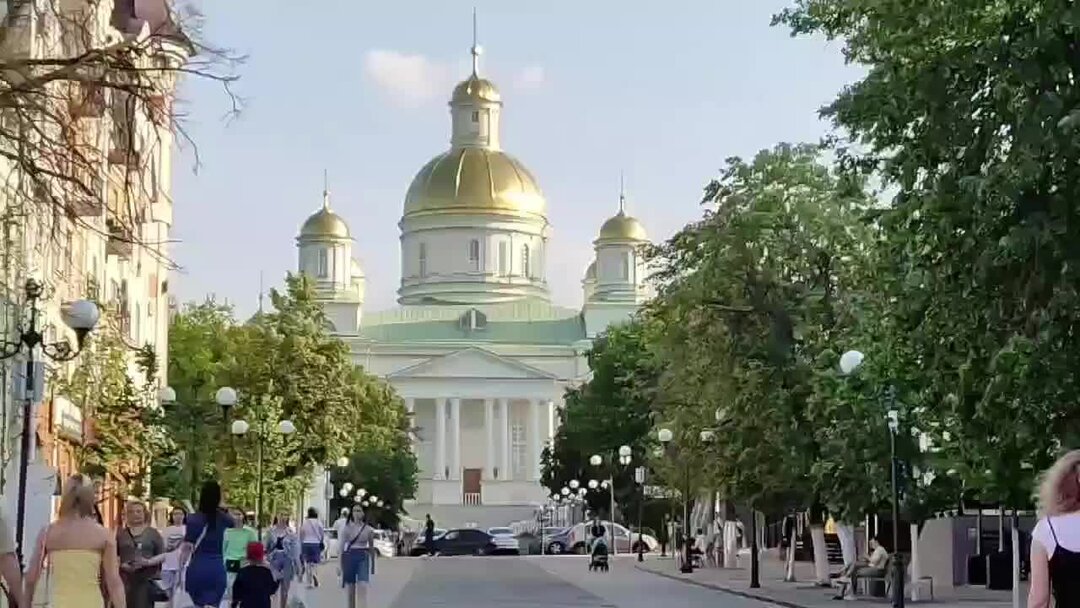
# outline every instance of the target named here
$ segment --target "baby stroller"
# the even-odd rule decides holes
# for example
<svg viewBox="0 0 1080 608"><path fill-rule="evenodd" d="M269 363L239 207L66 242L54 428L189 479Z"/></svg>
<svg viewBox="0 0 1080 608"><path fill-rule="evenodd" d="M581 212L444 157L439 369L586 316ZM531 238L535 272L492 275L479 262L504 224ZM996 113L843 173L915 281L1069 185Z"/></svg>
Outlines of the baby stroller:
<svg viewBox="0 0 1080 608"><path fill-rule="evenodd" d="M608 547L602 533L594 538L590 554L589 571L602 571L607 572L609 568Z"/></svg>

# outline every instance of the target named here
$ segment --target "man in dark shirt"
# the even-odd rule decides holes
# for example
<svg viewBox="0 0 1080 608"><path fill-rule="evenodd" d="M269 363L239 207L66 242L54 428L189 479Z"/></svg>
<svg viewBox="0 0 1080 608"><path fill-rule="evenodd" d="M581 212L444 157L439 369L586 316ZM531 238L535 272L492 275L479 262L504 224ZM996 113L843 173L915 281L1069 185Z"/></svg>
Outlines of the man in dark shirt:
<svg viewBox="0 0 1080 608"><path fill-rule="evenodd" d="M252 542L247 545L247 564L240 569L232 589L232 608L271 608L271 599L278 589L278 584L265 560L265 549L262 543Z"/></svg>
<svg viewBox="0 0 1080 608"><path fill-rule="evenodd" d="M429 556L433 556L435 554L434 535L435 525L429 513L426 516L424 536L424 542Z"/></svg>

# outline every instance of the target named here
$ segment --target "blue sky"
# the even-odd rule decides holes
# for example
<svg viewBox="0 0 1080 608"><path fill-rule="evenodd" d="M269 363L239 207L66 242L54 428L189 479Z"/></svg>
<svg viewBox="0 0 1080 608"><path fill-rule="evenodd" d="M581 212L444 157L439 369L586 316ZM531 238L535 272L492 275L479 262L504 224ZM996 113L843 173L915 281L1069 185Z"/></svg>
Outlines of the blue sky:
<svg viewBox="0 0 1080 608"><path fill-rule="evenodd" d="M329 174L334 208L348 220L355 238L354 251L368 276L366 311L393 307L399 279L398 227L405 191L418 168L449 145L449 90L469 72L472 0L400 0L396 2L229 0L203 3L208 40L249 56L236 89L248 101L241 118L226 125L221 119L229 104L216 82L189 80L180 92L202 163L195 174L190 149L177 159L174 171L174 260L182 267L171 282L180 301L200 300L209 293L233 303L241 315L255 310L261 271L268 286L278 285L296 265L295 237L299 224L320 205L324 168ZM784 0L673 0L665 2L477 0L483 71L503 92L503 147L530 167L546 194L553 229L547 271L555 303L580 306L580 279L592 255L591 244L602 222L616 210L620 172L625 172L629 212L641 219L654 240L661 240L700 215L700 191L730 155L749 156L780 141L815 141L829 129L816 112L861 71L843 64L839 44L816 39L791 39L785 29L769 27L770 15L790 3Z"/></svg>

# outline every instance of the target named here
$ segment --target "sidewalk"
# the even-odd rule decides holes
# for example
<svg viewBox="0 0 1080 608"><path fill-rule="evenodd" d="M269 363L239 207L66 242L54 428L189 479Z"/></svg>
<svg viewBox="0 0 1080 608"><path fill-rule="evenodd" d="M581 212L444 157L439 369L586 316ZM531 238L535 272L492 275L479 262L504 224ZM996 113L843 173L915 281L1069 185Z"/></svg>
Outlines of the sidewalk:
<svg viewBox="0 0 1080 608"><path fill-rule="evenodd" d="M665 577L791 608L831 608L850 603L834 600L835 590L814 585L813 563L795 562L796 583L783 582L783 562L762 552L759 578L762 587L755 589L749 587L749 566L745 558L740 569L702 568L688 575L679 572L674 559L648 555L643 563L634 563L638 569ZM944 585L935 585L935 599L930 603L927 585L920 587L920 602L910 601L910 589L906 590L907 604L927 605L939 608L973 608L977 606L991 608L1012 608L1011 591L992 591L979 587L948 588ZM860 598L856 605L888 607L889 601L882 598ZM1022 590L1022 596L1026 602L1027 591L1026 586ZM830 565L833 570L839 567Z"/></svg>

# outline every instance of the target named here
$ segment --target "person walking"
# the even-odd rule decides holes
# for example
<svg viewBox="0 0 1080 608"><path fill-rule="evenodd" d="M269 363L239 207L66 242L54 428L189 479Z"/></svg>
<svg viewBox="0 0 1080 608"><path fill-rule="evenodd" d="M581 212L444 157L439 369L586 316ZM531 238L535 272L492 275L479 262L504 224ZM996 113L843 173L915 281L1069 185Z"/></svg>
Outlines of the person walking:
<svg viewBox="0 0 1080 608"><path fill-rule="evenodd" d="M246 548L246 559L247 563L239 572L234 583L231 604L231 608L270 608L271 600L279 585L265 559L265 549L262 543L252 541Z"/></svg>
<svg viewBox="0 0 1080 608"><path fill-rule="evenodd" d="M429 557L435 555L435 548L434 537L435 525L429 513L425 517L424 536L424 540L425 548Z"/></svg>
<svg viewBox="0 0 1080 608"><path fill-rule="evenodd" d="M218 482L210 480L204 483L200 493L198 511L187 518L185 537L181 549L181 567L184 572L183 587L190 597L196 608L218 608L225 594L227 579L223 553L224 535L225 531L238 525L231 515L221 509L222 493Z"/></svg>
<svg viewBox="0 0 1080 608"><path fill-rule="evenodd" d="M153 604L159 593L156 581L158 577L159 567L166 558L164 540L158 531L149 525L149 513L145 504L137 500L130 500L125 504L124 517L125 525L115 533L121 575L126 595L127 608L153 608Z"/></svg>
<svg viewBox="0 0 1080 608"><path fill-rule="evenodd" d="M292 582L298 575L300 571L300 542L298 536L289 525L290 519L288 511L281 511L274 519L272 526L268 531L264 541L264 545L271 569L279 583L278 595L280 608L286 608L289 593Z"/></svg>
<svg viewBox="0 0 1080 608"><path fill-rule="evenodd" d="M340 558L343 586L345 590L347 608L367 607L367 587L374 569L373 540L376 532L366 521L364 511L360 505L355 505L350 512L350 516L343 529L343 533L340 539L341 547Z"/></svg>
<svg viewBox="0 0 1080 608"><path fill-rule="evenodd" d="M226 570L226 593L222 605L227 607L235 580L246 559L248 545L253 542L259 542L258 533L251 527L247 523L243 510L237 507L233 507L228 510L230 515L236 523L235 527L226 530L224 535L223 552Z"/></svg>
<svg viewBox="0 0 1080 608"><path fill-rule="evenodd" d="M46 556L48 560L49 594L48 602L50 606L69 608L104 608L105 602L101 589L102 581L112 608L127 608L124 586L120 576L115 535L95 520L95 489L91 480L79 475L69 478L63 489L58 519L47 527L39 534L22 591L20 606L31 607L38 582L45 568Z"/></svg>
<svg viewBox="0 0 1080 608"><path fill-rule="evenodd" d="M175 507L170 511L169 524L162 532L164 542L165 556L161 566L161 586L169 598L169 608L174 605L175 592L179 585L180 577L180 547L183 541L185 531L184 524L187 513L182 507Z"/></svg>
<svg viewBox="0 0 1080 608"><path fill-rule="evenodd" d="M325 530L319 519L318 511L311 506L307 511L307 517L301 525L299 535L301 546L301 552L303 575L304 581L308 588L318 587L317 567L321 563L325 545Z"/></svg>
<svg viewBox="0 0 1080 608"><path fill-rule="evenodd" d="M1028 608L1049 608L1052 604L1062 608L1080 606L1080 450L1073 450L1061 457L1044 475L1040 490L1040 511L1042 516L1033 530L1030 551L1030 567Z"/></svg>

